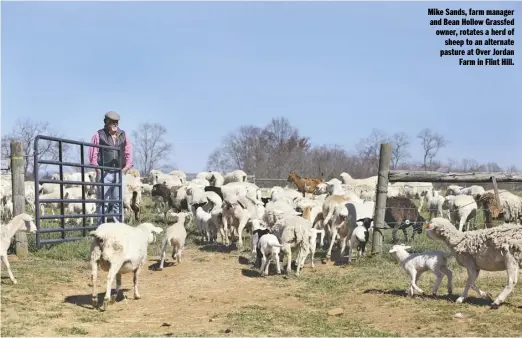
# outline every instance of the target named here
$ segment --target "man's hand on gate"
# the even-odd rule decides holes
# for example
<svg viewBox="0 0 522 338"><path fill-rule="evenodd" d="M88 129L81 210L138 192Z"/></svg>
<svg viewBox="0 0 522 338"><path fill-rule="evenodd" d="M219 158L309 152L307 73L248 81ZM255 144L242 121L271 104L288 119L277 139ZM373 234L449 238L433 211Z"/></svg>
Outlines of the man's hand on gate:
<svg viewBox="0 0 522 338"><path fill-rule="evenodd" d="M123 168L122 171L125 175L128 170L128 168Z"/></svg>

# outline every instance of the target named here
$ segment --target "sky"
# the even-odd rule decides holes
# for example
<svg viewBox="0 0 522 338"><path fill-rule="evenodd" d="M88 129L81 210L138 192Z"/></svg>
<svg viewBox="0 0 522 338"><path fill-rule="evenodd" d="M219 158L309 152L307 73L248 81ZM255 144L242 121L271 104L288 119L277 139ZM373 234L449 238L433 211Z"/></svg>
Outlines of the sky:
<svg viewBox="0 0 522 338"><path fill-rule="evenodd" d="M262 127L274 117L284 116L315 144L338 144L352 152L357 142L376 128L389 133L404 131L411 136L411 152L415 160L421 160L422 151L416 136L421 129L428 127L446 137L451 143L439 153L438 158L475 158L478 162L494 161L503 166L514 164L521 167L522 125L522 60L518 54L512 67L462 67L455 56L439 57L439 50L444 47L444 37L436 36L435 27L429 25L428 8L515 9L515 21L521 21L522 4L513 2L365 2L53 2L1 2L1 45L1 131L8 134L19 117L50 122L53 130L70 139L87 141L102 125L105 111L116 110L121 116L120 127L129 133L141 123L160 123L168 129L167 139L175 144L171 159L185 172L198 172L205 169L208 156L225 135L243 125L252 124Z"/></svg>

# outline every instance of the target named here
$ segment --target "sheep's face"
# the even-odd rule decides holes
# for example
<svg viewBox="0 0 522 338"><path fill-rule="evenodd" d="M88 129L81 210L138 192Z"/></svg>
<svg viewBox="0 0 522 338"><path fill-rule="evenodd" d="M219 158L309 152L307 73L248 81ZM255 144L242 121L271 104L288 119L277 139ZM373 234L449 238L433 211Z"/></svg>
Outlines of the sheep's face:
<svg viewBox="0 0 522 338"><path fill-rule="evenodd" d="M363 226L367 229L369 229L374 221L373 218L372 218L364 217L366 218L359 219L355 222L362 222Z"/></svg>
<svg viewBox="0 0 522 338"><path fill-rule="evenodd" d="M30 233L35 233L37 230L33 217L31 215L25 214L23 217L25 228L22 228L23 231L26 231Z"/></svg>
<svg viewBox="0 0 522 338"><path fill-rule="evenodd" d="M431 221L426 223L426 233L429 238L435 240L440 240L444 239L443 233L444 233L446 228L452 229L451 228L455 229L454 227L449 220L446 219L441 217L437 217L432 219L431 220Z"/></svg>

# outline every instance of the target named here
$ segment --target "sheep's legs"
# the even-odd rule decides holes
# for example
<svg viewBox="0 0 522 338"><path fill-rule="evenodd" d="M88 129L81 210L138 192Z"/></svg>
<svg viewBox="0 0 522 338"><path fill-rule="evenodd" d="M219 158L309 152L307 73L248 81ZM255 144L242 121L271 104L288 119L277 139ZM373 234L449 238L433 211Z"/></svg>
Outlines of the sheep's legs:
<svg viewBox="0 0 522 338"><path fill-rule="evenodd" d="M134 271L133 275L134 293L134 298L136 299L140 299L141 297L138 290L138 276L140 271L141 265L135 270Z"/></svg>
<svg viewBox="0 0 522 338"><path fill-rule="evenodd" d="M345 251L346 247L346 243L348 239L348 237L344 237L346 238L341 239L341 246L339 254L339 262L342 263L344 258L343 255ZM349 252L351 249L351 245L349 245Z"/></svg>
<svg viewBox="0 0 522 338"><path fill-rule="evenodd" d="M506 250L502 250L504 255L506 270L508 277L508 283L502 291L497 297L491 306L492 309L497 309L501 303L505 301L505 300L513 290L518 281L519 266L517 262L513 256Z"/></svg>
<svg viewBox="0 0 522 338"><path fill-rule="evenodd" d="M242 238L243 234L243 230L246 225L248 221L249 217L242 217L240 221L237 229L238 235L238 249L243 247L243 240Z"/></svg>
<svg viewBox="0 0 522 338"><path fill-rule="evenodd" d="M492 300L492 299L491 295L479 289L475 284L475 282L478 277L480 270L472 268L468 268L468 278L462 294L456 301L456 303L462 303L467 297L469 290L470 287L476 292L483 298Z"/></svg>
<svg viewBox="0 0 522 338"><path fill-rule="evenodd" d="M435 273L436 277L437 277L434 286L432 295L436 295L440 285L442 281L443 276L444 276L442 272L441 273L440 271Z"/></svg>
<svg viewBox="0 0 522 338"><path fill-rule="evenodd" d="M98 271L98 261L101 255L101 251L99 247L96 243L97 242L93 242L92 246L96 246L91 250L91 271L92 293L92 304L93 308L98 308L98 296L96 292L97 273Z"/></svg>
<svg viewBox="0 0 522 338"><path fill-rule="evenodd" d="M291 249L289 249L285 252L287 256L287 262L286 273L287 275L290 274L291 270L291 266L292 258L291 258L292 256Z"/></svg>
<svg viewBox="0 0 522 338"><path fill-rule="evenodd" d="M442 273L444 273L447 277L447 285L448 293L450 296L453 292L452 271L450 270L446 267L441 267L440 269Z"/></svg>
<svg viewBox="0 0 522 338"><path fill-rule="evenodd" d="M164 262L166 257L166 251L167 241L165 236L162 246L161 259L160 263L159 270L162 270L164 266Z"/></svg>
<svg viewBox="0 0 522 338"><path fill-rule="evenodd" d="M2 255L1 258L2 261L6 267L9 275L9 277L13 284L17 284L17 280L15 278L13 274L9 263L6 255Z"/></svg>
<svg viewBox="0 0 522 338"><path fill-rule="evenodd" d="M261 268L260 268L262 276L267 276L268 274L268 270L269 264L267 264L271 261L267 260L267 259L264 253L263 252L261 259Z"/></svg>
<svg viewBox="0 0 522 338"><path fill-rule="evenodd" d="M116 287L115 294L113 295L111 295L111 303L116 301L117 298L120 291L122 282L121 281L121 273L118 272L116 275Z"/></svg>
<svg viewBox="0 0 522 338"><path fill-rule="evenodd" d="M417 286L417 283L420 277L420 274L415 271L414 270L411 274L410 297L411 296L413 296L414 291L418 291L417 292L422 294L425 292Z"/></svg>
<svg viewBox="0 0 522 338"><path fill-rule="evenodd" d="M121 265L121 264L116 265L116 264L111 263L110 269L109 269L107 277L106 293L104 299L103 308L105 311L109 302L112 303L111 294L112 285L115 279Z"/></svg>
<svg viewBox="0 0 522 338"><path fill-rule="evenodd" d="M279 259L279 255L277 254L272 254L272 255L271 259L275 261L276 266L276 270L278 274L281 274L281 269Z"/></svg>
<svg viewBox="0 0 522 338"><path fill-rule="evenodd" d="M337 227L333 226L332 229L331 233L331 237L328 250L326 256L327 260L331 258L331 252L333 248L333 246L335 242L338 231Z"/></svg>

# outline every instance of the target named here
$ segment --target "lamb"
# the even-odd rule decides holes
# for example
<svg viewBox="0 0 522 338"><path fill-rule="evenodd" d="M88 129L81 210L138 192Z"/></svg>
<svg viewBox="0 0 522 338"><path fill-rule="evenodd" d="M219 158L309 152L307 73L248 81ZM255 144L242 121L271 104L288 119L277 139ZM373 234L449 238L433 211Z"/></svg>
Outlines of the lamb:
<svg viewBox="0 0 522 338"><path fill-rule="evenodd" d="M453 254L444 252L437 250L428 251L417 253L409 253L405 250L412 248L410 246L400 245L394 245L388 252L396 259L400 262L400 264L410 277L410 287L408 290L408 295L413 297L415 290L419 293L424 294L423 290L419 288L417 284L422 273L429 270L433 272L437 278L434 285L433 291L433 295L436 295L444 274L446 275L448 280L447 287L449 296L450 294L451 296L453 288L452 283L453 272L448 268L447 259Z"/></svg>
<svg viewBox="0 0 522 338"><path fill-rule="evenodd" d="M496 200L495 195L493 190L486 191L482 194L478 194L474 197L478 206L484 209L485 223L485 227L492 227L492 220L503 218L505 223L520 223L522 216L522 197L515 195L508 191L500 189L498 189L501 206L499 207Z"/></svg>
<svg viewBox="0 0 522 338"><path fill-rule="evenodd" d="M456 225L458 222L458 227L459 231L463 231L465 224L466 226L466 230L470 230L470 222L473 226L477 211L477 204L472 196L459 194L460 195L453 196L451 195L447 196L443 204L443 207L449 210L450 219L452 223Z"/></svg>
<svg viewBox="0 0 522 338"><path fill-rule="evenodd" d="M370 229L373 224L373 218L365 217L356 221L357 223L361 222L362 225L357 224L357 226L353 230L350 238L350 242L348 258L348 262L352 261L353 248L356 248L358 253L358 257L363 257L365 251L366 245L369 241Z"/></svg>
<svg viewBox="0 0 522 338"><path fill-rule="evenodd" d="M253 202L258 203L255 201L260 201L261 196L261 192L260 188L256 185L252 183L248 182L232 182L222 186L221 189L224 200L229 196L235 195L236 196L245 196L249 198Z"/></svg>
<svg viewBox="0 0 522 338"><path fill-rule="evenodd" d="M454 255L457 262L467 270L468 278L462 294L455 302L462 303L466 298L470 287L483 298L492 300L492 296L478 288L475 283L480 270L493 271L506 271L508 278L507 285L491 305L491 309L497 309L513 290L518 280L519 269L522 265L522 225L506 224L506 223L493 228L464 232L459 231L447 220L443 218L434 218L426 226L428 237L444 242Z"/></svg>
<svg viewBox="0 0 522 338"><path fill-rule="evenodd" d="M231 172L230 172L225 175L223 184L225 185L229 183L236 182L247 182L247 179L248 175L242 170L236 170Z"/></svg>
<svg viewBox="0 0 522 338"><path fill-rule="evenodd" d="M11 221L6 224L2 224L0 228L0 257L7 269L9 277L13 284L17 284L17 281L12 272L10 265L8 261L7 251L10 245L12 238L17 232L21 231L25 231L31 233L35 233L37 229L32 216L24 213L18 215L11 219Z"/></svg>
<svg viewBox="0 0 522 338"><path fill-rule="evenodd" d="M281 272L279 257L282 245L280 244L276 236L270 233L270 230L266 229L257 229L253 231L252 238L252 253L256 255L256 257L261 259L261 266L260 268L262 276L267 276L270 262L275 262L278 275L282 273Z"/></svg>
<svg viewBox="0 0 522 338"><path fill-rule="evenodd" d="M338 195L332 195L327 197L324 202L322 206L323 225L327 231L331 236L329 241L330 247L327 254L327 257L330 257L329 254L331 255L331 250L333 247L333 243L336 238L333 232L333 222L331 222L334 211L338 206L343 206L347 203L353 201L357 201L354 199L348 198ZM359 200L357 197L358 202Z"/></svg>
<svg viewBox="0 0 522 338"><path fill-rule="evenodd" d="M168 244L172 245L172 259L176 261L179 265L181 262L181 255L184 248L185 241L187 236L185 225L186 217L191 214L188 212L181 212L173 215L178 218L175 223L171 226L166 229L162 244L162 249L160 265L158 270L161 271L163 268Z"/></svg>
<svg viewBox="0 0 522 338"><path fill-rule="evenodd" d="M385 218L387 225L393 228L392 233L392 239L394 243L398 243L397 232L400 228L404 235L405 241L408 242L407 228L411 226L413 230L411 240L413 240L416 233L421 235L424 222L425 224L425 219L420 214L414 202L405 197L399 196L388 198L386 203Z"/></svg>
<svg viewBox="0 0 522 338"><path fill-rule="evenodd" d="M146 183L142 183L141 188L142 186L142 193L147 195L151 195L152 187L152 185Z"/></svg>
<svg viewBox="0 0 522 338"><path fill-rule="evenodd" d="M211 218L210 209L207 203L203 205L199 204L193 206L196 208L194 216L195 216L196 229L202 237L202 242L204 243L208 242L212 242L215 237L214 231L211 231L211 224L210 226ZM205 205L207 210L204 209Z"/></svg>
<svg viewBox="0 0 522 338"><path fill-rule="evenodd" d="M302 196L297 190L288 188L283 188L278 186L274 186L271 190L270 195L270 199L273 203L274 202L283 200L290 203L294 202L296 199Z"/></svg>
<svg viewBox="0 0 522 338"><path fill-rule="evenodd" d="M164 230L149 223L143 223L135 227L130 226L124 223L102 223L96 230L89 232L92 238L92 242L90 254L90 260L92 271L92 304L94 308L98 307L96 288L97 271L99 266L103 271L108 271L107 278L107 287L103 305L105 311L109 302L114 302L121 288L121 275L126 273L133 272L134 292L134 298L137 299L141 298L138 290L138 278L142 265L146 263L148 244L155 242L155 234L159 234ZM111 285L116 278L116 294L111 299Z"/></svg>

